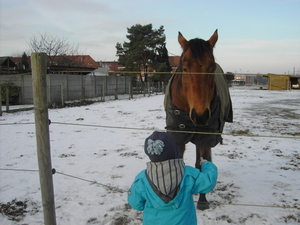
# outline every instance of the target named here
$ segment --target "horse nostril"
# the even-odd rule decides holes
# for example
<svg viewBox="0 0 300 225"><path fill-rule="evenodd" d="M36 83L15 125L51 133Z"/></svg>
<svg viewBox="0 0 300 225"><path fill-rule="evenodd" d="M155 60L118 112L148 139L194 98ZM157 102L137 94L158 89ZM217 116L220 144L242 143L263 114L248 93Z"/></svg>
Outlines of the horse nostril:
<svg viewBox="0 0 300 225"><path fill-rule="evenodd" d="M209 120L211 116L211 112L210 109L206 109L202 115L197 114L196 110L193 108L190 113L190 117L191 121L195 124L193 125L207 125Z"/></svg>

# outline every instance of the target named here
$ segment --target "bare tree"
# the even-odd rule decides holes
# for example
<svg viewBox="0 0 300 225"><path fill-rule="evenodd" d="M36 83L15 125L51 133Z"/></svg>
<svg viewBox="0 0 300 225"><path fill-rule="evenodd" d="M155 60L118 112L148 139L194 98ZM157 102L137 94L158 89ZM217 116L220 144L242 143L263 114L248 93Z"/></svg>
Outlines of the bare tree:
<svg viewBox="0 0 300 225"><path fill-rule="evenodd" d="M75 65L79 63L72 60L72 56L79 55L79 45L77 45L69 43L67 38L62 38L55 36L50 35L45 32L44 34L39 33L38 37L34 36L30 39L29 44L29 45L31 52L43 52L47 53L49 66L58 66L56 65L65 66L81 66L79 65Z"/></svg>

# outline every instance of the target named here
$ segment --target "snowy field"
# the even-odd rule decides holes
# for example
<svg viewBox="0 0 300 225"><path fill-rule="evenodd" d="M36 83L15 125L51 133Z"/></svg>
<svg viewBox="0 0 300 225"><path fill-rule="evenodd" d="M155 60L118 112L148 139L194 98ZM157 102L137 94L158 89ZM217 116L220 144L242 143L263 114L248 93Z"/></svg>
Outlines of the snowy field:
<svg viewBox="0 0 300 225"><path fill-rule="evenodd" d="M155 130L165 130L165 113L163 107L163 94L140 98L101 102L86 106L49 110L49 118L51 119L50 132L52 166L58 172L53 175L57 225L86 225L93 224L110 225L141 224L141 213L130 208L127 203L127 192L136 174L144 168L148 159L143 150L143 140ZM300 91L273 91L230 88L234 111L234 122L225 124L223 145L217 145L213 150L213 160L219 170L218 185L207 197L211 204L211 208L205 211L197 211L198 224L269 224L300 224ZM34 119L34 112L31 110L13 113L4 113L0 120L0 199L2 211L6 208L11 209L14 205L19 211L10 216L0 213L0 225L23 224L38 225L43 224L43 217L37 161ZM185 158L186 164L193 166L195 162L195 147L188 143ZM27 170L33 171L14 171L14 169ZM27 211L22 213L22 209Z"/></svg>

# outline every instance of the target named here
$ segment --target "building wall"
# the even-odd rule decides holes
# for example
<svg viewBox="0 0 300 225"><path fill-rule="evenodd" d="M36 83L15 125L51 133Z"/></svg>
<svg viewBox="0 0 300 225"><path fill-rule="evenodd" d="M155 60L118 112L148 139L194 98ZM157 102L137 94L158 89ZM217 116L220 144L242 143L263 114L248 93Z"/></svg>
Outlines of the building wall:
<svg viewBox="0 0 300 225"><path fill-rule="evenodd" d="M268 76L268 90L290 90L291 88L290 81L290 77L287 75L274 75L270 74L272 75L265 75Z"/></svg>

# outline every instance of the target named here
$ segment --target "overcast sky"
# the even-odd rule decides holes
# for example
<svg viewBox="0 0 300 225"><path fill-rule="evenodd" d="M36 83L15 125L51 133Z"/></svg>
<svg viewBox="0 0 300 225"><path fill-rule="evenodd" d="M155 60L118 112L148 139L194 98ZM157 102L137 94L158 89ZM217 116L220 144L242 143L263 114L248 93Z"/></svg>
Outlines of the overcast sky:
<svg viewBox="0 0 300 225"><path fill-rule="evenodd" d="M126 40L127 28L137 24L145 25L151 23L154 29L158 29L162 24L165 29L167 47L170 55L181 55L181 50L177 40L178 30L188 39L199 38L207 40L213 33L218 28L219 38L215 48L215 59L223 68L225 72L294 74L298 74L300 69L300 0L173 0L112 0L108 1L96 0L0 0L0 56L20 54L29 49L28 42L34 36L38 37L40 33L45 33L62 38L67 38L69 43L79 44L79 49L93 58L97 61L117 60L115 47L117 42L122 43Z"/></svg>

